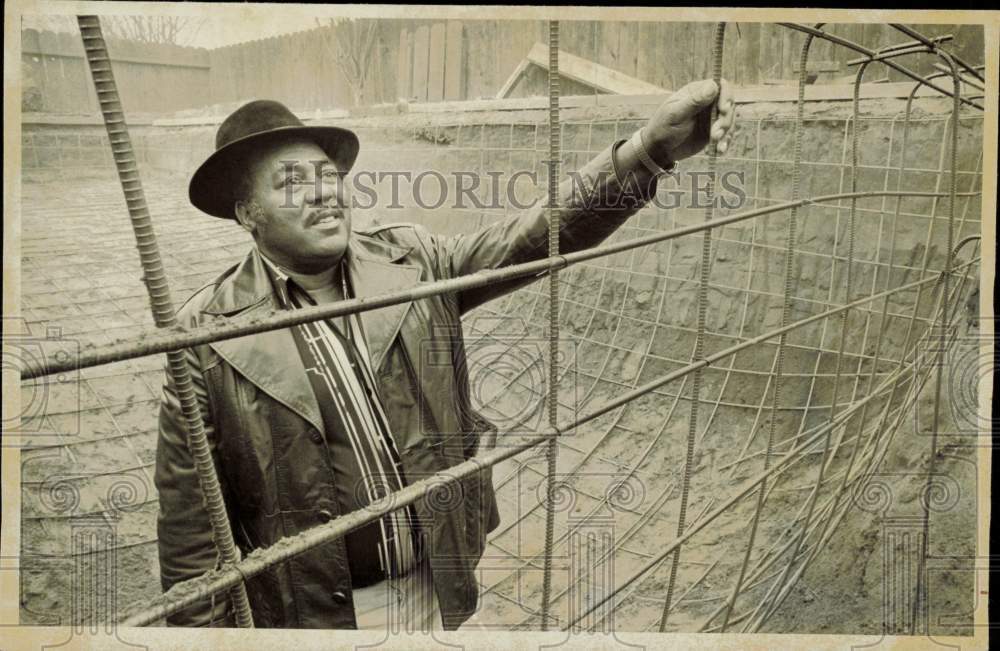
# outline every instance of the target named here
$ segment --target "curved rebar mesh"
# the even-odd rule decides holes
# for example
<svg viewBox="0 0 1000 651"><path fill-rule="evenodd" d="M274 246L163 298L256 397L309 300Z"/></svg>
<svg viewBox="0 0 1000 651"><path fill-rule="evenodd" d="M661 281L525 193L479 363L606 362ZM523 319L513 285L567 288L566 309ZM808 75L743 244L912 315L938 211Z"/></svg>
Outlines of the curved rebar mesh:
<svg viewBox="0 0 1000 651"><path fill-rule="evenodd" d="M632 402L561 433L556 474L557 513L552 572L553 616L560 626L647 631L666 619L668 584L676 584L667 630L757 630L773 615L803 571L820 553L868 486L942 353L934 321L955 308L942 309L942 283L936 275L950 260L943 243L978 230L978 203L971 197L909 199L883 195L832 205L815 204L714 230L707 242L711 268L699 264L687 236L570 267L564 272L560 300L560 422L567 423L632 389L690 365L699 339L691 317L705 308L705 356L881 291L887 295L746 348L697 370L703 384L692 403L689 371ZM912 120L912 95L903 112L880 107L804 115L802 99L793 113L747 107L736 140L718 171L741 170L752 181L743 210L790 198L861 189L948 190L953 177L960 192L979 190L981 151L953 148L954 164L945 157L956 115L961 129L978 129L978 113L964 114L960 107ZM545 364L539 368L550 300L539 284L479 309L465 320L476 406L509 433L496 448L542 429ZM504 522L491 538L481 567L483 624L540 628L542 482L547 473L536 448L499 463L494 472ZM226 225L205 224L193 233L182 202L164 193L154 199L163 212L165 258L185 288L245 249L244 238ZM567 123L562 147L570 164L600 150L613 135L626 135L640 122L627 118ZM71 513L102 511L100 503L87 503L71 480L37 482L26 472L26 527L40 526L53 495L77 494ZM633 218L612 240L616 241L696 223L701 209L652 207ZM26 239L26 268L52 274L52 253L82 256L79 235L71 230ZM84 371L82 385L97 401L76 414L109 413L119 434L128 431L114 415L140 416L99 391L105 376ZM689 524L682 538L666 538L682 516L684 438L692 423ZM155 404L156 373L144 360L109 366L142 379L133 390L149 405ZM44 217L65 199L30 193L25 208L25 230L44 229ZM139 306L131 294L116 290L70 301L73 306L116 304L131 322ZM516 152L514 124L508 142L482 154L500 153L512 169L539 162L539 146ZM963 301L977 268L966 266L950 279L947 307ZM59 444L27 457L30 464L86 454ZM41 309L60 302L36 284L25 301ZM148 494L134 509L117 509L124 518L150 514ZM788 197L781 172L789 162L796 190ZM142 457L138 448L137 479L149 476L149 460ZM939 132L939 143L911 134L915 129ZM705 301L699 307L697 277L705 271ZM112 212L117 204L96 190L88 190ZM398 146L365 155L400 157ZM80 234L86 232L88 213L79 211ZM907 149L908 138L924 145L916 153ZM539 126L531 125L537 143L544 142ZM956 265L974 255L968 246ZM130 268L126 258L112 267Z"/></svg>

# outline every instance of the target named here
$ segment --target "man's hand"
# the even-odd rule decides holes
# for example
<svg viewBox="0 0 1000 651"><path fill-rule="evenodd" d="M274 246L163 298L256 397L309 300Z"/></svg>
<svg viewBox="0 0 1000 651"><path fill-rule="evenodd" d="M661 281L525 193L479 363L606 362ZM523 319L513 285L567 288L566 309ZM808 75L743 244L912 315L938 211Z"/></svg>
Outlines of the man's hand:
<svg viewBox="0 0 1000 651"><path fill-rule="evenodd" d="M661 166L693 156L702 150L710 141L717 144L718 153L725 153L730 141L730 135L735 119L735 107L729 85L725 81L721 81L721 92L713 80L703 80L686 84L660 106L643 129L642 136L652 158ZM718 98L718 112L716 121L709 127L713 105Z"/></svg>

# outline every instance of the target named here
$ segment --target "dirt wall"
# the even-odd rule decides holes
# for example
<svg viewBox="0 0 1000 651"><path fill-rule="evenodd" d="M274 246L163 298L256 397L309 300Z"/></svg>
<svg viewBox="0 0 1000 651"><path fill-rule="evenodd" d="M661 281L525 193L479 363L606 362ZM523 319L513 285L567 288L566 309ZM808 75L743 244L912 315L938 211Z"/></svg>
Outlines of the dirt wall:
<svg viewBox="0 0 1000 651"><path fill-rule="evenodd" d="M25 126L22 140L26 195L25 310L35 326L64 322L85 340L126 335L148 320L120 200L100 124L34 124ZM572 359L561 370L562 416L582 413L689 362L693 346L701 236L690 236L575 267L562 275L561 328ZM561 521L600 509L612 479L639 478L643 495L614 512L615 574L623 578L642 565L676 527L691 384L680 380L576 430L561 446L559 472L572 480L573 508L560 513ZM519 176L516 198L527 203L545 187L547 139L546 112L512 102L508 110L463 109L310 119L355 129L363 145L357 171L436 172L453 185L459 172L496 180L502 189L522 170L536 173L537 182ZM159 374L153 360L86 379L87 401L61 414L77 423L78 440L34 454L25 471L25 551L49 559L22 575L26 617L41 622L45 613L68 613L72 604L50 600L69 579L68 520L45 502L44 468L76 468L107 432L127 433L138 469L151 468ZM922 336L933 307L932 292L924 293L910 329L917 292L908 290L871 309L852 311L843 343L840 319L825 319L788 335L785 383L776 417L779 449L789 449L799 435L829 418L835 393L842 407L867 395L869 377L883 381L895 369L905 344ZM211 150L217 123L199 124L136 123L132 132L177 300L239 257L249 243L237 228L203 216L186 204L186 177ZM691 487L691 514L703 513L761 469L774 343L751 348L705 370L700 404L699 439ZM774 329L780 321L787 214L722 228L713 243L705 349L710 353ZM942 267L948 202L913 198L902 200L875 198L856 203L852 299L916 280L922 266ZM516 600L535 603L541 578L523 565L538 555L541 535L537 498L543 460L529 454L499 466L494 475L505 525L492 537L481 569L487 625L535 625ZM545 286L539 283L471 314L466 322L477 401L494 421L540 418L534 362L509 370L517 376L476 375L496 363L495 347L513 342L526 353L543 340L548 307ZM742 201L717 211L718 217L791 198L794 104L760 102L741 105L738 130L719 172L739 174ZM814 315L846 301L849 202L810 205L799 212L791 319ZM780 611L775 630L814 631L804 612L845 597L851 580L877 605L882 530L876 516L852 509L844 518L845 538L832 537L811 589L812 568L793 594L806 605ZM746 499L686 549L677 587L686 592L672 625L690 630L706 618L733 581L754 502ZM851 188L850 103L810 102L803 128L802 195L836 193ZM649 100L567 108L563 114L564 170L576 169L597 152L638 128L656 105ZM416 221L445 236L471 231L515 211L507 194L484 185L479 196L489 207L420 207L404 182L397 210L388 203L355 212L357 224ZM895 189L901 149L904 101L883 99L862 102L858 189ZM908 136L902 189L946 189L948 102L920 98ZM117 548L122 606L155 592L155 583L134 580L140 569L155 571L155 493L148 484L140 507L125 513ZM811 522L801 516L820 457L813 453L771 489L754 560ZM702 221L693 183L706 161L697 156L683 163L680 179L660 187L662 203L679 196L679 207L647 206L612 237L612 242ZM857 432L885 474L919 467L928 443L925 399L919 424L901 428L895 439L877 436L882 426L873 416ZM625 596L614 621L624 630L641 630L658 622L667 568L665 564ZM98 515L108 509L100 500L128 465L106 446L107 457L72 477L82 499L76 511ZM958 185L963 189L979 189L982 117L970 112L961 119ZM847 611L823 624L828 632L877 631L880 614L869 607ZM956 206L955 240L979 232L979 200L963 198ZM944 584L953 606L963 613L972 594L967 581L953 572ZM81 192L60 192L55 173L100 175ZM974 530L967 472L954 526ZM831 473L847 471L849 443L831 461ZM762 579L738 604L740 612L768 588ZM901 405L881 396L871 404L873 414L883 406ZM907 505L913 499L898 487L906 478L890 482ZM379 197L391 197L388 179L377 186ZM75 275L85 284L75 291L64 287ZM52 231L52 214L64 216L59 232ZM833 386L841 344L841 384ZM821 505L837 486L824 484ZM858 577L853 559L871 569ZM899 390L917 389L910 379Z"/></svg>

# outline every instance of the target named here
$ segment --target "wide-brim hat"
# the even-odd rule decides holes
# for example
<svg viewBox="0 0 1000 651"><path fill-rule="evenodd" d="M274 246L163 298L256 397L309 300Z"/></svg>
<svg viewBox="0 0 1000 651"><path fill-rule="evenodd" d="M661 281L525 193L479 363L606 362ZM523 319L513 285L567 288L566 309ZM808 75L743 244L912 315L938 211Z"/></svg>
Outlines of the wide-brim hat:
<svg viewBox="0 0 1000 651"><path fill-rule="evenodd" d="M216 149L195 172L189 184L189 198L192 204L204 212L215 217L235 219L234 204L236 200L235 191L238 186L239 176L246 173L249 155L253 149L273 140L303 137L313 141L322 149L341 172L349 171L357 158L359 143L356 134L347 129L329 126L306 126L283 104L270 100L255 100L244 105L228 116L219 127L216 137Z"/></svg>

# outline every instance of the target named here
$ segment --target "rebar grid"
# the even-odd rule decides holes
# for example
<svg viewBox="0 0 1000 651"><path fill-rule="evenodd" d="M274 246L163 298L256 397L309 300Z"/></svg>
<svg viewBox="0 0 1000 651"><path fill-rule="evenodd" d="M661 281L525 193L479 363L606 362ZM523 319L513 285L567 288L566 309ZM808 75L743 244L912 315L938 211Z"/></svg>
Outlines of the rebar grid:
<svg viewBox="0 0 1000 651"><path fill-rule="evenodd" d="M836 201L853 197L903 196L917 198L945 197L943 193L916 191L867 191L817 196L790 202L785 202L665 232L539 260L476 273L456 278L425 283L417 288L370 297L351 299L328 305L312 306L289 312L273 312L249 319L216 319L207 325L188 329L173 327L169 333L147 328L135 336L139 343L123 342L83 350L78 357L69 360L59 359L28 360L21 372L22 379L29 379L157 354L279 329L310 322L358 313L429 297L481 287L517 278L532 276L578 263L653 244L805 205ZM957 194L962 197L979 196L979 192Z"/></svg>
<svg viewBox="0 0 1000 651"><path fill-rule="evenodd" d="M855 86L854 115L852 133L852 158L851 173L852 189L856 189L856 182L858 165L857 154L857 128L859 112L858 107L860 80L867 65L872 61L885 61L893 56L899 56L905 54L912 54L928 51L922 48L914 49L896 48L900 51L887 54L883 52L876 53L869 62L862 63L856 78ZM806 565L806 562L798 567L796 577L791 582L786 582L787 576L795 562L808 531L807 527L801 527L801 532L795 543L795 550L792 554L788 564L781 570L780 576L772 586L772 592L775 586L782 586L781 592L771 607L768 613L756 623L757 628L767 617L771 615L786 595L790 587ZM806 519L807 523L811 518L819 490L824 482L823 473L832 461L836 451L844 441L840 439L834 447L834 453L827 459L826 457L820 464L820 473L812 490L807 505L808 514ZM850 303L852 285L850 281L852 268L856 209L856 198L851 198L851 220L849 228L848 277L847 288L847 302ZM836 378L834 384L834 399L831 405L831 419L834 419L837 400L836 395L841 373L841 360L843 356L843 344L846 336L847 310L842 313L841 345L837 355L837 363ZM751 537L751 543L748 547L744 561L740 569L739 578L727 604L725 616L720 630L725 630L729 615L740 591L740 584L745 573L750 556L750 548L752 544L752 532ZM839 491L835 494L833 503L835 512L840 497L847 482L857 449L857 442L860 437L855 437L855 443L848 469L844 473L844 481ZM953 159L951 168L952 172L952 193L956 190L957 177L954 173L957 169L957 159L953 158L957 155L957 126L952 131L955 143L952 147ZM955 71L955 90L954 99L955 107L953 113L953 124L957 125L957 120L960 97L960 84L957 73ZM809 39L803 48L803 57L800 66L800 71L804 77L806 59L808 52ZM945 268L950 270L952 257L951 241L949 238L948 253L948 261ZM829 449L830 438L833 433L833 428L827 432L826 443L823 454L825 458L827 447ZM954 219L954 201L952 201L952 213L949 222L949 237L952 231ZM757 520L760 512L758 508L752 521L751 531L755 532ZM823 524L823 531L820 536L822 540L828 529L831 519L827 519ZM796 124L796 147L798 147L799 132L801 128L801 117ZM800 85L800 108L804 95L804 80ZM939 400L941 367L939 363L938 368L938 395L936 399ZM911 94L907 112L907 127L909 118L909 108L913 95L916 91L917 86ZM758 495L762 498L759 504L762 504L765 494L765 490L762 486ZM937 426L937 415L938 403L935 402L935 433ZM815 557L822 545L817 545L816 549L812 551L811 557ZM798 182L798 171L800 166L797 161L795 168L796 172L795 182ZM947 295L946 279L941 295ZM813 31L807 31L807 38L818 34ZM927 511L924 515L924 527L927 528ZM788 243L791 247L793 231L789 235ZM872 367L872 378L877 367L877 362ZM669 607L669 587L668 590L668 598L664 608ZM919 599L919 593L918 598L914 603L914 610L916 610ZM719 610L706 622L706 626L717 614ZM760 603L754 613L759 611L764 602ZM905 145L901 156L905 159ZM780 374L774 379L778 385ZM924 545L926 550L927 541L925 533ZM765 464L769 458L769 452L765 457ZM856 379L855 384L855 396L858 384ZM783 307L788 308L787 298ZM881 337L878 337L878 344L881 344ZM915 305L914 317L916 313L917 304ZM947 279L947 273L942 276ZM780 344L778 356L781 352ZM739 621L745 618L740 616ZM629 580L635 580L635 576ZM864 407L867 408L867 401Z"/></svg>
<svg viewBox="0 0 1000 651"><path fill-rule="evenodd" d="M655 385L665 384L781 334L839 314L844 311L889 295L910 290L940 280L940 274L915 281L796 322L782 329L773 331L707 356L683 369L659 379L564 424L555 430L549 430L534 436L522 437L520 441L469 460L409 485L404 489L373 502L365 509L345 514L325 524L306 530L293 539L285 539L266 549L257 550L235 565L217 570L179 584L160 597L151 601L150 607L123 620L124 625L147 625L186 607L211 594L229 588L232 582L251 577L271 566L342 536L351 531L424 497L427 492L443 483L453 483L533 448L539 444L611 411L648 392ZM656 560L661 561L692 536L755 488L761 480L783 469L801 458L801 454L831 429L843 424L848 416L876 397L881 390L904 375L902 369L886 379L874 393L858 401L834 420L821 427L788 452L768 471L745 483L739 492L687 530L684 535L674 540ZM974 258L957 269L963 271L977 264L980 259ZM916 361L904 365L904 369L914 367ZM654 564L650 564L640 574L645 574ZM595 604L589 613L601 605L604 601Z"/></svg>
<svg viewBox="0 0 1000 651"><path fill-rule="evenodd" d="M805 102L805 88L807 81L807 60L814 35L807 34L800 54L797 111L793 142L793 180L792 199L798 199L801 189L802 125ZM753 549L768 485L765 479L757 490L757 502L751 522L749 535L744 558L731 594L726 604L720 631L725 632L736 601L742 589L742 585ZM783 333L779 338L773 366L773 388L767 438L764 455L764 469L768 470L773 449L781 384L783 378L786 337ZM794 280L794 252L796 233L797 208L792 208L788 217L784 258L784 288L781 318L781 326L785 326L790 318L791 298ZM749 436L743 452L750 446ZM761 399L766 395L766 387ZM756 431L754 426L750 432Z"/></svg>
<svg viewBox="0 0 1000 651"><path fill-rule="evenodd" d="M686 517L697 436L698 416L702 378L702 373L700 365L692 372L692 384L685 458L681 487L681 493L676 535L679 539L685 531ZM692 358L696 361L703 357L708 303L708 285L711 272L711 230L705 230L702 235L702 253L697 300L697 330ZM709 142L708 180L705 190L707 200L704 217L706 222L711 222L714 215L716 201L715 186L718 169L718 143ZM719 22L715 30L712 52L712 79L721 92L722 62L726 22ZM659 627L660 633L666 630L682 547L678 546L672 557L664 604ZM717 102L713 107L709 124L714 124L717 114Z"/></svg>
<svg viewBox="0 0 1000 651"><path fill-rule="evenodd" d="M945 96L954 97L958 94L932 83L925 77L921 77L908 69L888 59L879 59L879 53L844 38L823 31L817 28L811 28L805 25L790 23L778 23L788 28L807 33L858 52L873 60L879 60L886 65L912 79L920 84L932 89ZM984 107L968 99L959 97L962 103L984 111ZM931 41L923 37L925 44ZM910 35L912 36L918 32L913 31Z"/></svg>
<svg viewBox="0 0 1000 651"><path fill-rule="evenodd" d="M859 456L868 461L864 470L851 478L850 472L862 440L864 416L873 400L891 386L890 397L883 408L881 418L884 423L891 413L892 399L908 375L911 380L917 376L918 360L923 360L915 347L918 342L912 343L913 360L907 364L907 354L901 353L896 371L888 375L873 389L880 356L881 336L876 338L874 358L868 375L868 390L864 398L856 397L863 372L860 372L863 359L859 358L856 373L842 373L841 360L844 354L844 339L846 334L847 312L880 298L884 299L881 324L885 325L890 297L914 288L918 292L910 318L903 350L906 351L915 322L922 319L918 317L920 298L927 283L938 282L943 286L938 297L939 308L932 313L943 313L942 323L949 324L948 307L950 306L948 277L959 270L953 268L952 239L957 196L975 196L975 192L957 193L957 155L958 112L962 103L982 108L961 96L961 83L955 61L949 60L955 81L954 93L949 93L928 82L931 77L919 79L907 104L903 152L900 154L900 176L897 178L897 191L856 192L856 181L859 168L857 158L858 91L862 72L869 63L875 60L906 74L915 77L890 60L893 57L935 50L935 40L916 39L927 47L896 47L899 52L872 51L849 44L826 32L819 31L819 27L802 29L801 26L790 26L805 32L810 42L816 36L865 53L870 60L862 64L856 82L853 127L852 128L853 147L852 148L851 182L852 192L798 200L801 160L795 164L794 193L792 202L753 211L744 214L712 220L710 210L706 215L706 222L697 227L686 227L584 252L586 254L574 257L575 253L506 269L504 272L490 276L491 271L481 275L485 277L466 280L436 282L413 292L339 304L338 309L312 309L313 313L298 315L287 323L271 317L250 324L199 329L199 331L176 333L155 340L152 336L140 346L125 345L108 347L103 350L85 354L76 369L124 359L131 359L159 352L176 350L201 343L289 326L293 324L341 314L373 309L440 293L481 286L503 279L549 271L554 276L563 266L623 251L634 251L638 247L668 240L695 232L703 232L704 252L707 257L711 246L711 230L731 223L783 211L791 211L786 239L785 264L786 265L786 289L783 296L781 328L726 349L723 352L703 358L698 353L698 344L691 364L678 371L640 387L609 403L569 425L551 427L547 433L516 445L513 448L493 452L450 469L453 472L442 473L444 476L437 481L454 481L477 471L477 466L493 465L533 447L546 440L554 452L558 433L626 405L629 402L671 381L683 378L685 384L690 374L694 382L686 468L690 465L690 456L699 439L696 437L698 396L701 371L711 363L729 357L733 360L736 352L778 337L780 338L768 382L773 382L768 452L765 454L765 472L753 481L745 483L738 497L730 499L706 516L704 511L689 528L685 529L683 507L678 522L678 537L640 573L615 590L608 598L614 597L622 589L656 566L669 555L673 554L674 563L660 624L663 631L670 610L680 546L741 498L755 491L760 501L754 517L755 523L767 494L767 478L780 474L781 471L803 457L810 446L825 437L823 459L820 461L820 475L813 487L809 502L808 513L803 519L800 513L795 522L802 520L801 534L795 541L795 550L785 568L773 574L780 575L771 587L771 592L777 588L779 594L763 609L764 601L754 611L735 616L730 620L737 598L746 592L740 590L744 575L749 583L746 590L757 588L773 576L759 577L784 552L773 555L770 563L759 565L749 575L745 575L753 546L753 533L747 547L747 553L740 570L740 577L729 599L722 605L726 609L721 629L725 630L728 621L735 623L751 619L751 624L758 626L780 605L781 600L790 586L809 562L803 562L796 569L795 576L788 582L787 578L798 555L807 555L813 559L836 527L835 522L847 512L847 507L840 509L840 497L848 486L864 482L867 471L873 467L872 460L879 450L879 428L874 428L866 442L866 451ZM949 219L948 256L944 271L927 278L928 249L925 247L920 280L891 289L889 288L893 264L891 254L883 292L852 300L850 280L844 306L787 325L789 308L788 270L791 268L797 209L825 201L851 200L851 223L855 224L857 198L881 196L883 198L896 197L896 219L893 221L892 237L895 238L895 222L898 220L900 205L904 197L932 197L936 208L938 199L945 194L939 192L902 192L898 187L904 170L906 130L909 126L911 100L922 84L954 98L954 108L950 125L954 144L952 147L951 186L949 192L951 215ZM842 327L835 375L834 398L830 404L830 422L809 434L810 430L805 429L805 414L803 415L799 432L794 440L801 440L773 468L769 467L776 409L782 376L782 360L786 333L822 319L825 324L831 316L841 315ZM348 531L380 516L378 508L392 509L387 504L377 508L365 518L352 517L358 514L349 514L331 523L306 533L316 533L301 545L278 544L273 549L254 555L234 566L224 566L219 571L185 583L192 591L198 591L196 598L186 597L189 603L235 584L240 580L234 578L233 569L240 577L249 576L311 547L342 535ZM812 516L820 486L824 483L823 473L832 463L841 444L854 443L848 469L844 472L840 488L831 500L816 513L816 519ZM854 377L854 394L838 415L836 391L842 377ZM549 601L548 574L551 559L551 524L546 529L546 597L543 599L543 627L547 627ZM398 508L421 498L422 492L418 487L424 482L419 482L398 493L402 501L393 502L392 508ZM30 378L57 372L62 369L57 365L29 368L23 377ZM799 115L796 123L796 156L801 156L799 139L802 119L801 110L805 92L800 81ZM164 597L155 608L158 613L175 612L184 606L178 606L177 603L162 605L170 600ZM847 428L856 412L863 416L857 419L859 432L852 438L844 439ZM550 296L550 324L558 321L557 294ZM846 258L848 278L851 279L853 260L853 228L850 236L849 252ZM703 298L699 299L699 326L697 330L698 341L704 338ZM708 286L708 264L703 262L699 294L702 295ZM812 548L804 548L806 538L822 526L818 541ZM126 619L126 623L152 623L157 617L149 620L146 613ZM556 365L552 359L550 372L551 389L554 391L558 384ZM679 597L681 600L716 567L714 564ZM914 391L915 383L910 380L907 395L915 401L917 392ZM684 391L684 383L677 392L670 415ZM974 259L961 267L967 274L977 260ZM807 56L807 45L803 52L801 71L804 76L806 56ZM896 410L896 424L902 419L903 405ZM938 367L937 400L940 401L940 366ZM830 445L835 430L840 432L836 444ZM554 474L554 461L549 464L548 479ZM584 461L596 450L600 442L589 450ZM633 465L630 472L637 472L641 460ZM557 410L558 402L552 399L550 409ZM938 401L935 402L935 431L936 431ZM875 267L875 278L873 279L873 293L879 270ZM665 421L655 440L662 434L669 417ZM584 616L605 602L596 603ZM749 437L742 453L749 451ZM928 226L928 239L930 238L933 221ZM889 427L889 439L896 428ZM721 49L722 28L718 29ZM883 454L888 444L880 446ZM714 402L716 410L722 400ZM827 456L826 449L831 448L834 450ZM818 377L818 366L812 377ZM721 50L717 60L721 66ZM606 437L614 425L605 432ZM689 475L685 472L685 485ZM764 397L761 398L761 408L763 407ZM682 504L686 505L686 499L682 498ZM652 449L651 443L645 453ZM810 400L814 392L810 390ZM582 461L576 467L582 467ZM652 510L643 515L650 515ZM867 339L867 326L866 326L866 339Z"/></svg>

